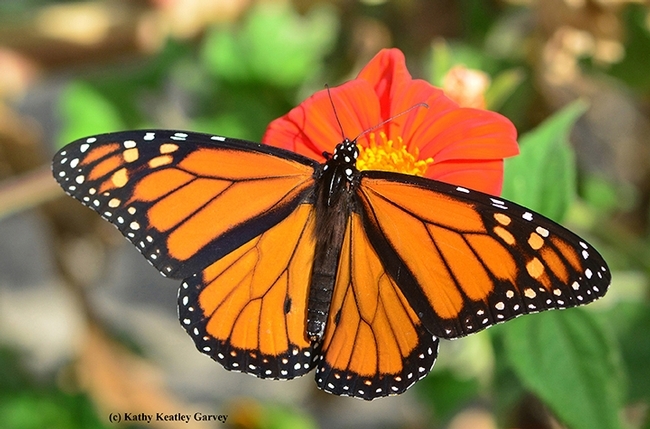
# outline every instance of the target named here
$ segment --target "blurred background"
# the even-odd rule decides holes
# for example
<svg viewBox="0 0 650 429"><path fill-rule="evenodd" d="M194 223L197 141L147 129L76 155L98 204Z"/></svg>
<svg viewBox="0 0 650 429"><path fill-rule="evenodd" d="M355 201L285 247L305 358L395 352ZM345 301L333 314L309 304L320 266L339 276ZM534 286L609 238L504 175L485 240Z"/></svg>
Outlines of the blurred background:
<svg viewBox="0 0 650 429"><path fill-rule="evenodd" d="M225 414L228 422L121 423L120 427L357 428L650 428L650 307L648 303L650 264L650 5L642 0L339 0L335 1L169 0L76 1L4 0L0 2L0 428L108 428L110 413ZM267 381L229 372L197 351L175 317L178 282L162 278L113 227L63 193L50 176L51 155L66 142L91 134L143 127L195 130L259 141L268 123L326 84L335 85L353 77L382 47L400 47L414 76L440 86L461 104L497 110L515 122L525 146L546 149L506 168L505 196L530 205L516 179L522 175L551 189L534 208L562 222L599 248L614 273L609 295L587 308L529 316L457 341L442 341L439 361L430 376L401 396L368 403L319 392L311 375L288 382ZM559 176L566 178L562 196L551 195ZM557 156L568 161L558 167Z"/></svg>

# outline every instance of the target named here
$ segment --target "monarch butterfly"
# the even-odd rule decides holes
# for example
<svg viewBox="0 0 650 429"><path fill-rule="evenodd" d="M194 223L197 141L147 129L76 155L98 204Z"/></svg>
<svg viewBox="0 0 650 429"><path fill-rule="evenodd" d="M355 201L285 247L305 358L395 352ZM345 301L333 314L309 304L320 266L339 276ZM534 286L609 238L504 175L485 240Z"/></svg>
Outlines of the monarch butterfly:
<svg viewBox="0 0 650 429"><path fill-rule="evenodd" d="M77 140L60 150L53 159L53 175L66 192L114 224L164 276L183 279L178 296L179 320L200 351L232 370L272 379L294 379L316 368L316 384L327 392L367 399L402 393L431 370L437 356L439 338L458 338L523 314L584 304L605 295L611 276L604 260L592 246L560 225L517 204L476 191L420 177L381 171L358 171L354 163L359 153L355 141L344 139L324 163L279 148L221 136L162 130L116 132Z"/></svg>

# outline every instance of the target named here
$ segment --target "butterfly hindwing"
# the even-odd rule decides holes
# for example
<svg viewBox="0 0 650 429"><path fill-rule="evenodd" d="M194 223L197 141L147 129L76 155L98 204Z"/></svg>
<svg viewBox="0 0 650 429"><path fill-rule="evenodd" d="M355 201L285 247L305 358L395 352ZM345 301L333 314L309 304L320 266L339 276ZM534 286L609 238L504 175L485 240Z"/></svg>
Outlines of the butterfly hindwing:
<svg viewBox="0 0 650 429"><path fill-rule="evenodd" d="M360 216L354 212L349 218L341 253L336 284L330 307L326 331L321 350L322 357L317 366L316 380L319 387L334 394L353 396L368 400L378 397L402 393L418 380L428 374L437 356L439 340L426 330L395 282L385 270L364 232Z"/></svg>
<svg viewBox="0 0 650 429"><path fill-rule="evenodd" d="M555 308L566 308L588 303L604 295L608 288L611 276L604 261L595 249L574 234L552 221L517 204L464 188L420 178L384 172L363 172L358 193L362 207L366 231L383 265L395 280L427 329L438 337L453 338L466 335L520 315Z"/></svg>
<svg viewBox="0 0 650 429"><path fill-rule="evenodd" d="M318 163L290 152L250 142L203 134L156 130L144 130L106 134L79 140L70 144L56 154L53 163L54 176L66 192L100 214L119 229L161 273L167 276L181 278L190 276L284 219L308 196L314 183L313 174Z"/></svg>
<svg viewBox="0 0 650 429"><path fill-rule="evenodd" d="M314 225L313 205L302 204L284 220L269 230L259 235L197 274L185 280L179 291L179 316L181 323L195 342L198 349L220 363L227 369L253 374L261 378L290 379L310 372L317 355L314 345L305 337L305 324L308 287L315 246L313 233Z"/></svg>

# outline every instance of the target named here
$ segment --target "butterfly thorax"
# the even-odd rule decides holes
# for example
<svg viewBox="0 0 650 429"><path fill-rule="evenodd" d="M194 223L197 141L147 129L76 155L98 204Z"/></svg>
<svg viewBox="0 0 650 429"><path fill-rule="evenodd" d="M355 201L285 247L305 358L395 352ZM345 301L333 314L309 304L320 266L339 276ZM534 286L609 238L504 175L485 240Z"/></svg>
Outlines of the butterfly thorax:
<svg viewBox="0 0 650 429"><path fill-rule="evenodd" d="M307 323L307 336L313 341L319 341L323 336L329 311L329 307L336 279L341 248L343 241L348 218L353 200L354 190L358 183L358 176L359 172L356 167L356 162L359 152L355 142L346 138L336 146L334 153L329 157L322 170L322 175L316 189L316 219L315 240L317 244L312 271L310 287Z"/></svg>

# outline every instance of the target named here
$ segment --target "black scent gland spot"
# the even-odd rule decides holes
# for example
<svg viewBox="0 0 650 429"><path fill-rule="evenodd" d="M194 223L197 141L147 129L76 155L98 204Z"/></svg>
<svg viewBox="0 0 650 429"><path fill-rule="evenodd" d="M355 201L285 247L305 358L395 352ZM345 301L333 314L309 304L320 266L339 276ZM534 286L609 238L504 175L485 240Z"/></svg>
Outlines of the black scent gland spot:
<svg viewBox="0 0 650 429"><path fill-rule="evenodd" d="M337 325L338 325L340 320L341 314L341 310L339 309L336 314L334 319L334 323Z"/></svg>

